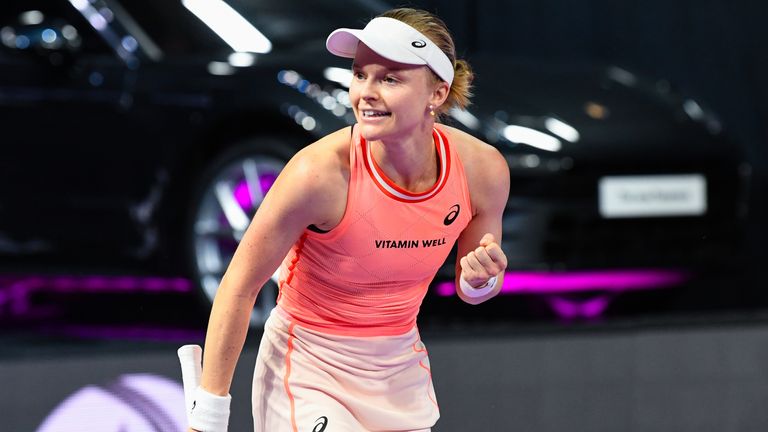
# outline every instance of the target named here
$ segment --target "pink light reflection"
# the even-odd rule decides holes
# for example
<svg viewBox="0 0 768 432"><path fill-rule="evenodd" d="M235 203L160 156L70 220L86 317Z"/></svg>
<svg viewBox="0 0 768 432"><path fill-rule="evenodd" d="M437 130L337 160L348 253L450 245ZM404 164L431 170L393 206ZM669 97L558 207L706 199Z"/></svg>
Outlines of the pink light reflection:
<svg viewBox="0 0 768 432"><path fill-rule="evenodd" d="M239 205L244 209L253 209L254 205L247 183L245 181L241 181L234 190L234 196ZM261 190L261 194L264 195L272 186L277 177L276 174L268 173L259 175L259 186Z"/></svg>
<svg viewBox="0 0 768 432"><path fill-rule="evenodd" d="M244 209L248 209L252 208L253 204L249 190L246 182L242 180L235 189L234 194L236 200L240 206Z"/></svg>
<svg viewBox="0 0 768 432"><path fill-rule="evenodd" d="M201 330L181 328L166 328L136 325L134 326L109 326L103 325L97 326L75 325L59 325L46 329L51 333L68 335L83 338L94 338L108 340L126 339L187 342L192 341L204 341L205 331Z"/></svg>
<svg viewBox="0 0 768 432"><path fill-rule="evenodd" d="M175 292L184 293L191 292L193 288L192 282L184 278L115 276L104 276L98 275L76 276L63 275L49 276L32 276L5 277L0 280L0 316L2 316L7 306L13 316L22 316L28 314L33 307L30 300L33 293L40 292L74 293L81 292L85 293L160 292Z"/></svg>
<svg viewBox="0 0 768 432"><path fill-rule="evenodd" d="M270 190L277 178L277 173L269 173L260 175L259 179L261 188L263 193L266 194L266 192Z"/></svg>
<svg viewBox="0 0 768 432"><path fill-rule="evenodd" d="M593 319L602 315L610 304L611 295L602 295L591 299L576 301L552 296L549 300L550 305L559 317L567 319L585 318L589 319Z"/></svg>

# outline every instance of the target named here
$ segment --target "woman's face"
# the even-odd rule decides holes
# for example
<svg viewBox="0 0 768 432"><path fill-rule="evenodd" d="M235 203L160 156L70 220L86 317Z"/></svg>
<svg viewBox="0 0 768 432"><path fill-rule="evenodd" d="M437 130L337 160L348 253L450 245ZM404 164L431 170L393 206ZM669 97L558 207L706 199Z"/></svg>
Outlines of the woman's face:
<svg viewBox="0 0 768 432"><path fill-rule="evenodd" d="M353 65L353 78L350 87L350 100L363 137L370 141L406 137L424 129L426 122L430 122L427 129L431 131L431 118L429 105L436 103L435 95L436 83L430 70L425 66L404 64L391 61L377 54L361 42L358 47Z"/></svg>

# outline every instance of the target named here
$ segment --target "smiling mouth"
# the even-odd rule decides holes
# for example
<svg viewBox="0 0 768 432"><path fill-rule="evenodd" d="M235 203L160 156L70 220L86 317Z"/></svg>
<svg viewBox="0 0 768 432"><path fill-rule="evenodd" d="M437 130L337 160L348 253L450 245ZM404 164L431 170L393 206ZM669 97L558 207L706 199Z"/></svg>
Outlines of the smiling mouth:
<svg viewBox="0 0 768 432"><path fill-rule="evenodd" d="M362 117L367 118L372 118L385 117L392 116L390 112L377 111L371 110L362 110L361 113L362 113Z"/></svg>

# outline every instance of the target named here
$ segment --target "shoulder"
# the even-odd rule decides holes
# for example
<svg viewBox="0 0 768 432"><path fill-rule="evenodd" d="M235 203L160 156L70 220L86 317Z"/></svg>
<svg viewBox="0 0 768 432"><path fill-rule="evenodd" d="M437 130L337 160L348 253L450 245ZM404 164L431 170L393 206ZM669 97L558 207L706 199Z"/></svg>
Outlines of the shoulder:
<svg viewBox="0 0 768 432"><path fill-rule="evenodd" d="M291 207L312 207L314 202L323 202L323 197L332 198L331 194L337 190L346 191L349 174L349 127L328 135L298 151L288 162L279 175L268 194L280 202L292 202Z"/></svg>
<svg viewBox="0 0 768 432"><path fill-rule="evenodd" d="M346 127L324 137L303 148L293 156L284 169L284 175L292 180L299 181L306 184L306 187L311 189L348 177L349 165L350 127Z"/></svg>
<svg viewBox="0 0 768 432"><path fill-rule="evenodd" d="M473 205L476 209L490 205L494 207L498 206L501 201L505 204L509 191L509 168L506 160L498 149L467 133L453 127L441 124L437 126L440 130L444 132L449 142L455 149L460 159L465 171Z"/></svg>
<svg viewBox="0 0 768 432"><path fill-rule="evenodd" d="M456 150L466 170L474 175L482 176L486 174L491 174L497 170L508 170L506 161L498 149L463 131L453 127L441 124L437 126L447 137L449 142Z"/></svg>
<svg viewBox="0 0 768 432"><path fill-rule="evenodd" d="M334 226L342 214L345 207L350 174L349 160L350 142L350 128L347 127L326 136L302 149L293 156L281 173L270 191L273 195L277 210L288 217L299 217L303 225L313 224L323 229Z"/></svg>
<svg viewBox="0 0 768 432"><path fill-rule="evenodd" d="M316 168L320 166L330 168L335 168L341 165L348 165L349 159L349 148L351 141L350 126L336 131L310 144L299 151L296 154L289 163L303 167L310 165Z"/></svg>

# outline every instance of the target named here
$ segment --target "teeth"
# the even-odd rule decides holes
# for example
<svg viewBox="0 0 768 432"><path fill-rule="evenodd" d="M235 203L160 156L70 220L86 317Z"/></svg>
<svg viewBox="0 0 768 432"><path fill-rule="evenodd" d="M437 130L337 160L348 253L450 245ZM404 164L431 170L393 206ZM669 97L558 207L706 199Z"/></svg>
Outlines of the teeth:
<svg viewBox="0 0 768 432"><path fill-rule="evenodd" d="M370 110L363 110L363 116L368 117L372 117L387 116L390 114L387 112L381 112Z"/></svg>

